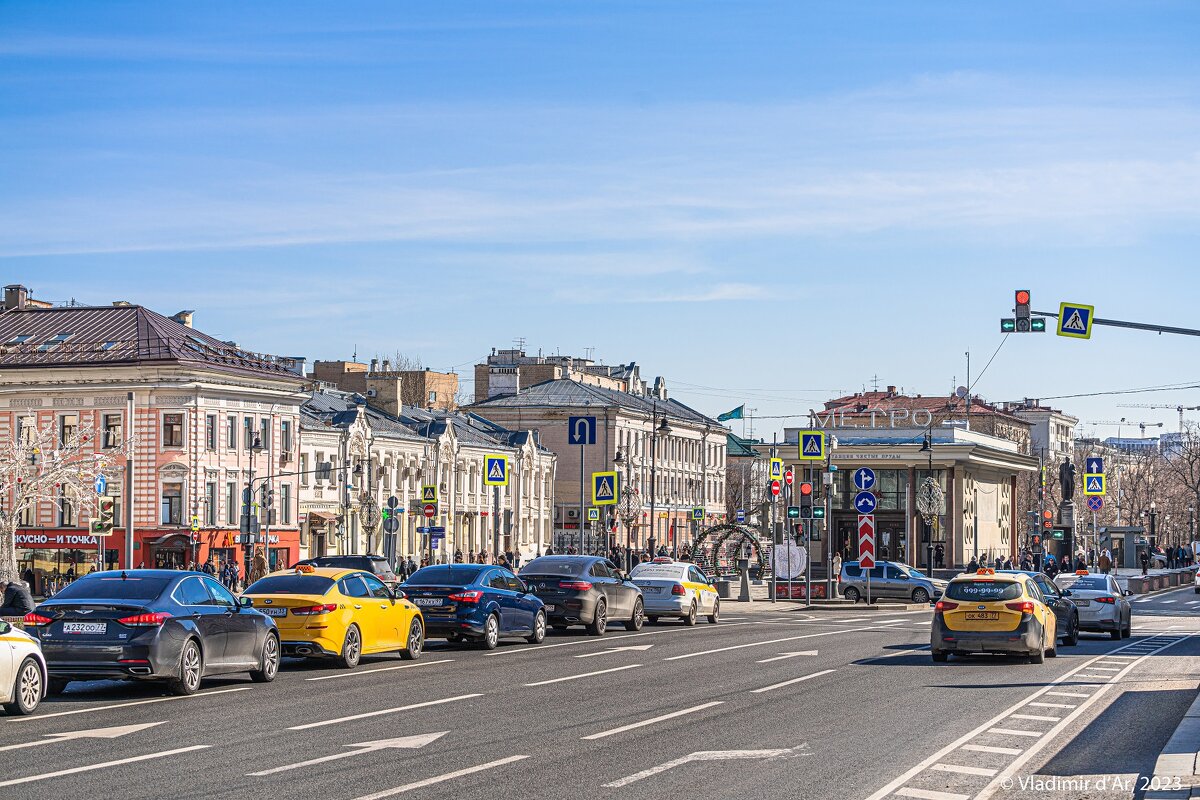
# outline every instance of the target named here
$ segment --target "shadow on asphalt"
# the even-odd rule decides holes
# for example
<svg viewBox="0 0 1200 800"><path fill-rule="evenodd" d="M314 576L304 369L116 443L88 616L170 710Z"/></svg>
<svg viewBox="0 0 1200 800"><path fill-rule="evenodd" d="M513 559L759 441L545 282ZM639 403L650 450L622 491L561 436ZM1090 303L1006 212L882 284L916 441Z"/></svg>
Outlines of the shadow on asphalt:
<svg viewBox="0 0 1200 800"><path fill-rule="evenodd" d="M103 680L101 681L78 681L70 683L62 695L45 697L42 702L43 707L84 702L137 700L173 696L164 682L139 680L133 681ZM200 689L202 693L209 690L252 684L247 674L234 674L210 677L203 680Z"/></svg>

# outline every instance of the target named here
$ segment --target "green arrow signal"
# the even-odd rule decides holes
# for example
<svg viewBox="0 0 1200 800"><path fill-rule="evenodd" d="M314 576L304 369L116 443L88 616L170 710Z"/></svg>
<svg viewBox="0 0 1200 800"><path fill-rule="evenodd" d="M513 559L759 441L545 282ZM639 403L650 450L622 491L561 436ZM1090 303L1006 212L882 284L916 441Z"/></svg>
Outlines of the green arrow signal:
<svg viewBox="0 0 1200 800"><path fill-rule="evenodd" d="M1002 318L1000 322L1001 324L1001 333L1011 333L1016 331L1016 322L1014 318ZM1043 331L1044 329L1044 319L1043 321Z"/></svg>

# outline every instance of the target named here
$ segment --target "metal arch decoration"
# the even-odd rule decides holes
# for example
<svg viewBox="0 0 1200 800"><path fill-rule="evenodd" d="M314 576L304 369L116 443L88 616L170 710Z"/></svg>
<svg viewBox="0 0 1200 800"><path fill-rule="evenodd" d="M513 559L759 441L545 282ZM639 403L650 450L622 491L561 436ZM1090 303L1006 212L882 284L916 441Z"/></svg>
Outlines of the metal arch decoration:
<svg viewBox="0 0 1200 800"><path fill-rule="evenodd" d="M723 523L702 530L694 541L692 550L695 563L708 573L716 574L717 559L721 550L731 538L740 537L739 544L743 542L750 544L755 554L761 576L769 575L765 543L752 528L745 524L731 523ZM709 543L711 543L711 565L708 556Z"/></svg>

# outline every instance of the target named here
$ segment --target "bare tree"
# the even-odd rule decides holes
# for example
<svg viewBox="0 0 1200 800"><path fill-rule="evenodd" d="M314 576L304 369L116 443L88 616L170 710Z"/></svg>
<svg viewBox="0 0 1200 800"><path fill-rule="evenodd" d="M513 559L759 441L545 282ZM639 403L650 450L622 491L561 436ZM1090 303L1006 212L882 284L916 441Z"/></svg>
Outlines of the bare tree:
<svg viewBox="0 0 1200 800"><path fill-rule="evenodd" d="M386 362L390 371L417 371L425 369L421 357L407 354L397 350L389 356L377 356L376 358L381 364Z"/></svg>
<svg viewBox="0 0 1200 800"><path fill-rule="evenodd" d="M23 427L14 440L0 442L0 528L0 581L19 580L16 552L16 532L19 527L33 523L39 507L42 503L54 503L59 509L68 508L76 515L82 515L96 499L95 485L98 474L110 479L121 473L115 461L123 458L129 451L131 440L105 444L116 445L96 452L94 430L81 426L62 438L51 423L41 428Z"/></svg>

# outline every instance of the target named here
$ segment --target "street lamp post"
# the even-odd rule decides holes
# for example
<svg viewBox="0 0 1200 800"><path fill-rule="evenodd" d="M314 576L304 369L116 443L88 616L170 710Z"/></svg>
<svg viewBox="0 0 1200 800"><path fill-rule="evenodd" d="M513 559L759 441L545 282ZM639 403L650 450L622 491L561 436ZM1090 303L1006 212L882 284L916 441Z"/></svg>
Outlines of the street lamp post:
<svg viewBox="0 0 1200 800"><path fill-rule="evenodd" d="M618 471L624 466L626 474L621 482L621 489L618 502L617 513L626 526L627 537L626 571L632 571L633 565L634 527L642 511L643 505L639 494L629 483L629 476L632 472L631 460L619 449L614 458L614 465Z"/></svg>
<svg viewBox="0 0 1200 800"><path fill-rule="evenodd" d="M255 477L255 456L264 450L260 435L255 432L249 448L249 473L245 493L246 514L251 517L257 516L251 513L254 509L255 501L253 489ZM254 539L255 533L250 531L255 527L247 523L245 535L246 545L243 550L244 563L243 580L248 579L251 568Z"/></svg>
<svg viewBox="0 0 1200 800"><path fill-rule="evenodd" d="M924 514L922 516L927 547L927 562L926 566L931 577L933 573L934 563L934 549L932 519L932 515ZM930 432L926 432L920 452L926 453L928 457L928 477L933 477L932 460L933 450Z"/></svg>
<svg viewBox="0 0 1200 800"><path fill-rule="evenodd" d="M652 406L651 461L651 535L647 546L653 551L653 543L656 539L658 530L656 510L656 491L657 487L656 472L656 461L657 441L659 436L668 436L672 430L669 425L665 413L660 424L657 412L657 405L655 401Z"/></svg>

